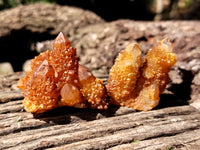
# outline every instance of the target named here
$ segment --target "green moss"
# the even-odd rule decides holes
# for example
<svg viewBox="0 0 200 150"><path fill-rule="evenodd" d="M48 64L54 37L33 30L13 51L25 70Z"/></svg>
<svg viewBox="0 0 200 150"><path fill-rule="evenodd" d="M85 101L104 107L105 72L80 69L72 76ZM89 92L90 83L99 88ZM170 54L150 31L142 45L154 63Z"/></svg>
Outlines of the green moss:
<svg viewBox="0 0 200 150"><path fill-rule="evenodd" d="M154 117L148 117L148 119L154 119Z"/></svg>
<svg viewBox="0 0 200 150"><path fill-rule="evenodd" d="M171 150L172 148L172 146L169 146L165 149L167 150Z"/></svg>
<svg viewBox="0 0 200 150"><path fill-rule="evenodd" d="M135 143L139 143L141 141L138 140L136 140L132 142L132 144Z"/></svg>

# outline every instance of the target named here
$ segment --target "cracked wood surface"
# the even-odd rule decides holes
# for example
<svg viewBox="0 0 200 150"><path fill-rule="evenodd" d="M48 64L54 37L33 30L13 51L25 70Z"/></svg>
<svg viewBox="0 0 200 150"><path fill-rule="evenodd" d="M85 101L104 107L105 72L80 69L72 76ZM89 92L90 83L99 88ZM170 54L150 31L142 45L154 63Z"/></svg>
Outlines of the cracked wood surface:
<svg viewBox="0 0 200 150"><path fill-rule="evenodd" d="M66 107L60 108L41 114L34 115L23 110L22 100L23 98L19 90L10 87L10 90L1 88L0 91L0 149L60 149L69 150L74 149L78 150L105 149L115 150L128 149L145 149L149 150L159 149L163 150L172 149L200 149L200 111L190 105L162 108L158 108L154 110L146 112L138 112L130 108L114 106L110 106L108 110L101 110L81 109ZM0 80L2 86L13 87L21 74L20 73L4 77L6 80Z"/></svg>

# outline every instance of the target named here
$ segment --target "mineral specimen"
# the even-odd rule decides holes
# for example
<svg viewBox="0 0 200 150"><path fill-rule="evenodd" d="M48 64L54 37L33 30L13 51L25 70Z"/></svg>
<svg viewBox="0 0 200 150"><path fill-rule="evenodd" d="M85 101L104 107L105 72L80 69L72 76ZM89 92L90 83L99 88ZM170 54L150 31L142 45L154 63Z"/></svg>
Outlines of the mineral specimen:
<svg viewBox="0 0 200 150"><path fill-rule="evenodd" d="M106 94L106 89L101 80L100 80L93 76L89 70L84 70L85 68L81 65L79 70L78 58L76 54L76 49L71 46L71 42L66 38L63 33L60 33L55 40L53 44L53 50L42 53L38 56L33 59L31 65L31 69L24 77L19 80L18 87L22 89L24 98L23 102L25 110L29 112L36 113L40 113L62 106L72 106L81 108L86 107L96 108L101 109L107 109Z"/></svg>
<svg viewBox="0 0 200 150"><path fill-rule="evenodd" d="M123 104L126 100L130 98L130 97L133 93L136 87L136 81L140 74L139 70L141 66L141 50L138 44L129 44L124 51L121 51L115 61L115 63L112 67L110 71L107 88L108 90L109 96L111 97L110 102L116 105L123 105Z"/></svg>
<svg viewBox="0 0 200 150"><path fill-rule="evenodd" d="M146 111L151 109L158 105L160 99L160 95L164 90L169 80L168 73L173 65L176 63L176 58L175 54L172 49L171 43L165 39L161 41L151 49L148 52L143 61L141 66L141 50L137 44L133 45L129 45L125 50L120 53L116 60L114 65L111 69L107 87L108 93L110 97L110 102L114 104L124 106L131 107L138 110L142 110Z"/></svg>
<svg viewBox="0 0 200 150"><path fill-rule="evenodd" d="M108 108L107 97L107 92L102 80L97 78L94 76L93 75L88 68L84 67L86 66L79 65L79 69L78 71L79 75L80 87L81 88L80 90L84 98L88 101L91 108L103 109L107 109Z"/></svg>

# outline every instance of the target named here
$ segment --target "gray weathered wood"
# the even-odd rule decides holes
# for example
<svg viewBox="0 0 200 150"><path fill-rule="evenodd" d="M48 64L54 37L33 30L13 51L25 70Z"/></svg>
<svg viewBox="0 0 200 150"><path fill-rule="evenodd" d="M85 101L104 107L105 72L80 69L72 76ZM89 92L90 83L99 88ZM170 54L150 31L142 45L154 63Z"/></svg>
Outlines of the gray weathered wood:
<svg viewBox="0 0 200 150"><path fill-rule="evenodd" d="M0 92L6 94L3 92L18 91L19 93L19 89L16 86L17 83L19 79L25 75L25 73L23 72L16 72L16 73L5 75L0 75ZM10 97L10 94L7 94L7 96L4 96L0 95L0 103L2 98L3 97Z"/></svg>
<svg viewBox="0 0 200 150"><path fill-rule="evenodd" d="M32 114L24 111L22 101L23 98L21 92L12 86L16 85L18 78L24 75L18 73L16 74L3 76L0 81L3 85L0 94L0 149L14 149L18 150L25 149L57 149L81 150L106 149L116 150L127 149L145 149L149 150L159 149L163 150L170 149L199 149L200 145L200 111L191 105L161 108L146 112L138 112L130 108L114 106L111 104L108 110L101 110L81 109L66 107L59 108L42 114ZM103 81L107 81L105 77Z"/></svg>
<svg viewBox="0 0 200 150"><path fill-rule="evenodd" d="M22 99L23 98L22 93L13 91L9 91L11 92L0 92L1 97L0 98L0 102L5 102L16 99Z"/></svg>
<svg viewBox="0 0 200 150"><path fill-rule="evenodd" d="M103 19L102 19L93 13L89 11L78 8L66 6L52 5L53 4L36 3L38 4L27 5L29 6L24 6L22 5L12 9L6 10L0 12L0 37L9 35L13 30L28 30L34 33L34 32L39 33L45 33L49 32L49 34L55 35L62 31L63 32L69 35L74 32L77 28L85 26L91 24L96 23L100 23L104 22Z"/></svg>
<svg viewBox="0 0 200 150"><path fill-rule="evenodd" d="M185 106L166 108L145 112L136 112L129 108L112 106L107 110L103 111L86 109L64 108L60 108L44 114L36 115L26 112L21 111L22 107L21 100L17 100L1 104L0 105L1 114L0 115L0 149L41 149L45 148L62 149L104 149L113 147L113 149L119 149L123 148L130 149L134 148L141 149L145 148L148 149L148 147L152 149L156 147L163 149L168 146L176 147L179 146L186 146L195 141L198 143L200 138L198 134L200 125L200 114L198 110L190 106ZM134 143L137 139L139 142ZM187 139L188 135L191 138ZM164 144L163 141L167 141Z"/></svg>

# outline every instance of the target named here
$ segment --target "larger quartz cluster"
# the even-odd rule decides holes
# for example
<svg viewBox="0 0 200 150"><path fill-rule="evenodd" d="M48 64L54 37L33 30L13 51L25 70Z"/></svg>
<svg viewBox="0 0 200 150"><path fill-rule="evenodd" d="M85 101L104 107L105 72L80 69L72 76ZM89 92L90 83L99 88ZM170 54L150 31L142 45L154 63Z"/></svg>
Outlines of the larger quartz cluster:
<svg viewBox="0 0 200 150"><path fill-rule="evenodd" d="M18 87L22 89L24 98L23 103L25 108L28 112L37 113L41 113L52 109L57 107L64 106L72 106L81 108L88 107L102 109L106 109L108 104L107 99L106 90L102 80L96 78L92 74L86 67L80 65L79 68L78 58L76 54L76 49L71 46L71 43L63 33L60 33L54 41L53 46L53 50L42 53L38 56L33 59L31 63L31 70L22 78L19 81Z"/></svg>

